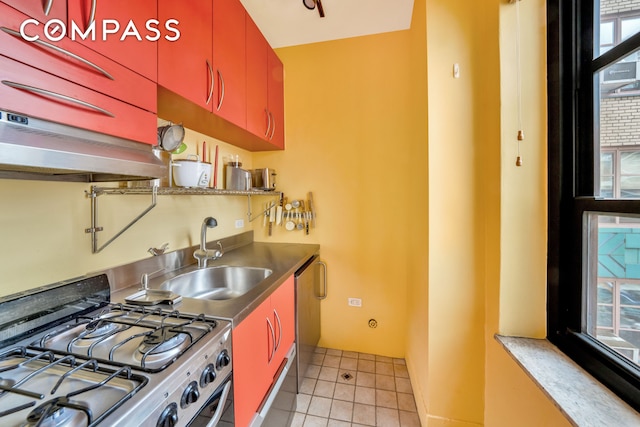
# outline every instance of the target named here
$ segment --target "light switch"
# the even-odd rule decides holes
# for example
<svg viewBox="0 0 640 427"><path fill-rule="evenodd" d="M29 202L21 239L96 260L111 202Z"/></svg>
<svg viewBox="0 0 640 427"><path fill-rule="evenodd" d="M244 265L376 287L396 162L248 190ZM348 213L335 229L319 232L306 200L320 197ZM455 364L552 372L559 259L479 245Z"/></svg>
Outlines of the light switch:
<svg viewBox="0 0 640 427"><path fill-rule="evenodd" d="M458 63L454 63L453 66L453 77L457 79L458 78L460 78L460 68Z"/></svg>

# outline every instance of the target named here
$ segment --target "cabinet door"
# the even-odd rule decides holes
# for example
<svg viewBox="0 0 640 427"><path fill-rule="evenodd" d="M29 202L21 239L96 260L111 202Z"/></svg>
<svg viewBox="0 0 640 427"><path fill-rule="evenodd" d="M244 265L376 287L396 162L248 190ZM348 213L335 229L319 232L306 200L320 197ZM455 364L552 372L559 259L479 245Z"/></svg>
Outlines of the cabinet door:
<svg viewBox="0 0 640 427"><path fill-rule="evenodd" d="M276 338L275 351L274 356L270 365L270 372L274 375L294 341L295 337L295 305L294 282L294 277L290 276L271 296L271 306Z"/></svg>
<svg viewBox="0 0 640 427"><path fill-rule="evenodd" d="M157 112L157 89L154 83L125 67L66 37L57 42L47 40L43 31L43 26L28 26L28 35L32 37L38 36L39 40L34 42L23 39L19 33L21 23L28 17L24 14L1 3L0 4L0 54L66 80L100 92L152 112ZM58 88L48 88L54 91Z"/></svg>
<svg viewBox="0 0 640 427"><path fill-rule="evenodd" d="M180 27L181 37L176 41L172 42L162 38L158 41L158 83L171 91L208 110L212 110L214 85L214 70L211 62L212 50L212 21L213 13L211 0L191 0L188 7L183 3L172 0L158 0L159 21L163 22L168 19L178 19L181 23Z"/></svg>
<svg viewBox="0 0 640 427"><path fill-rule="evenodd" d="M19 113L30 115L53 121L151 144L156 143L156 115L123 102L16 61L0 56L0 107Z"/></svg>
<svg viewBox="0 0 640 427"><path fill-rule="evenodd" d="M235 424L240 427L248 426L272 381L269 369L269 364L273 351L273 336L274 332L267 321L271 316L271 304L268 298L236 327L233 329L232 336L233 373L234 389L234 408Z"/></svg>
<svg viewBox="0 0 640 427"><path fill-rule="evenodd" d="M246 48L245 19L246 12L239 0L214 0L213 5L213 60L216 77L215 100L213 107L213 112L225 119L243 128L246 126L246 63L245 52Z"/></svg>
<svg viewBox="0 0 640 427"><path fill-rule="evenodd" d="M268 137L270 142L279 148L284 149L285 132L284 129L284 68L282 63L276 54L270 47L268 50L268 109L271 115L271 129Z"/></svg>
<svg viewBox="0 0 640 427"><path fill-rule="evenodd" d="M95 36L93 41L91 36L81 42L94 50L139 73L152 81L157 81L157 48L155 42L147 40L146 36L153 37L157 35L153 32L149 31L146 26L148 20L157 19L157 0L98 0L68 0L68 31L71 35L72 21L84 33L89 27L91 22L95 22ZM164 29L164 20L156 28L164 35L174 35ZM115 32L112 34L105 34L105 30ZM76 34L76 40L80 39Z"/></svg>
<svg viewBox="0 0 640 427"><path fill-rule="evenodd" d="M36 19L40 22L44 23L52 19L59 19L66 23L67 13L67 7L66 0L2 0L2 2L9 5L30 17Z"/></svg>
<svg viewBox="0 0 640 427"><path fill-rule="evenodd" d="M266 140L270 132L270 118L268 110L268 95L267 91L268 79L268 60L267 51L269 47L267 41L251 18L247 15L246 23L247 45L246 53L247 67L247 125L246 129L250 132Z"/></svg>

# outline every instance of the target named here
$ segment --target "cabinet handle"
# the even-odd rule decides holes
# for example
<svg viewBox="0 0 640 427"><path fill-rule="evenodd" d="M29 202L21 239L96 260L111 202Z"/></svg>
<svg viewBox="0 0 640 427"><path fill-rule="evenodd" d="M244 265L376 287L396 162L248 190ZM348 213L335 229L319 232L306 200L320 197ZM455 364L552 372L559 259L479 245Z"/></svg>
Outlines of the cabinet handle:
<svg viewBox="0 0 640 427"><path fill-rule="evenodd" d="M95 64L90 61L83 58L78 55L68 51L60 47L44 41L39 38L31 43L50 49L67 56L84 64L92 68L111 80L116 80L109 73L102 68ZM26 41L19 32L13 30L6 27L0 27L0 31L1 30L26 42Z"/></svg>
<svg viewBox="0 0 640 427"><path fill-rule="evenodd" d="M43 7L43 11L46 16L48 16L51 10L54 0L47 0Z"/></svg>
<svg viewBox="0 0 640 427"><path fill-rule="evenodd" d="M320 260L316 263L323 267L324 272L323 277L323 295L317 297L318 299L323 300L327 298L328 291L327 284L327 273L328 271L327 266L325 262Z"/></svg>
<svg viewBox="0 0 640 427"><path fill-rule="evenodd" d="M266 137L267 139L271 128L271 116L268 110L265 107L265 111L264 109L267 119L267 129L264 136Z"/></svg>
<svg viewBox="0 0 640 427"><path fill-rule="evenodd" d="M96 12L97 8L97 0L92 0L91 5L91 7L88 21L87 26L85 30L89 28L95 21Z"/></svg>
<svg viewBox="0 0 640 427"><path fill-rule="evenodd" d="M209 72L210 82L209 91L208 96L206 102L207 106L209 104L212 98L214 87L214 78L213 69L208 59L207 58L206 63Z"/></svg>
<svg viewBox="0 0 640 427"><path fill-rule="evenodd" d="M268 357L268 363L270 363L275 353L275 331L273 325L268 317L266 319L268 327L269 327L271 335L272 342L274 345L272 346L271 353Z"/></svg>
<svg viewBox="0 0 640 427"><path fill-rule="evenodd" d="M225 94L225 86L223 76L219 69L217 71L220 81L220 88L221 94L219 100L218 106L217 107L217 111L219 111L220 110L224 100Z"/></svg>
<svg viewBox="0 0 640 427"><path fill-rule="evenodd" d="M269 138L269 140L272 140L275 133L276 127L276 121L271 112L269 111L270 120L273 124L271 134Z"/></svg>
<svg viewBox="0 0 640 427"><path fill-rule="evenodd" d="M108 116L115 118L114 114L106 110L85 101L79 100L72 97L47 90L14 82L3 80L2 79L2 83L7 86L50 97L60 100L65 101L79 105L96 111Z"/></svg>
<svg viewBox="0 0 640 427"><path fill-rule="evenodd" d="M273 312L278 325L278 329L279 333L278 335L276 344L274 348L274 353L278 350L281 342L282 331L282 327L281 320L276 310L274 308Z"/></svg>

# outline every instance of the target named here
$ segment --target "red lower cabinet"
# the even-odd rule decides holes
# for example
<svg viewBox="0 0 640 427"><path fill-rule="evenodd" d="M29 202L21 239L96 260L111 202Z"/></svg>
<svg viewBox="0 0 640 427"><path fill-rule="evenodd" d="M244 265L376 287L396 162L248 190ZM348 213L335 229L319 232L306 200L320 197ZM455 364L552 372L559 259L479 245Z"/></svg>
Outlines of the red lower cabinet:
<svg viewBox="0 0 640 427"><path fill-rule="evenodd" d="M232 331L235 426L244 427L248 426L263 400L286 353L294 342L295 328L294 277L291 276L266 300L259 306Z"/></svg>

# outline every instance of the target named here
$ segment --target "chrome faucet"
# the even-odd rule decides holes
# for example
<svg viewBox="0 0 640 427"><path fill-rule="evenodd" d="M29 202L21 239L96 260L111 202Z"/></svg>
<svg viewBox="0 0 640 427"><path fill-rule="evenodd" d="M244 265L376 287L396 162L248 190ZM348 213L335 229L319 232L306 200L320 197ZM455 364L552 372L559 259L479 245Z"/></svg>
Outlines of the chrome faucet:
<svg viewBox="0 0 640 427"><path fill-rule="evenodd" d="M200 248L194 251L194 256L198 261L198 268L206 268L208 260L215 260L220 258L224 255L222 244L219 240L216 242L220 249L206 249L206 234L207 228L213 228L217 226L217 220L211 216L204 219L201 230L201 237Z"/></svg>

